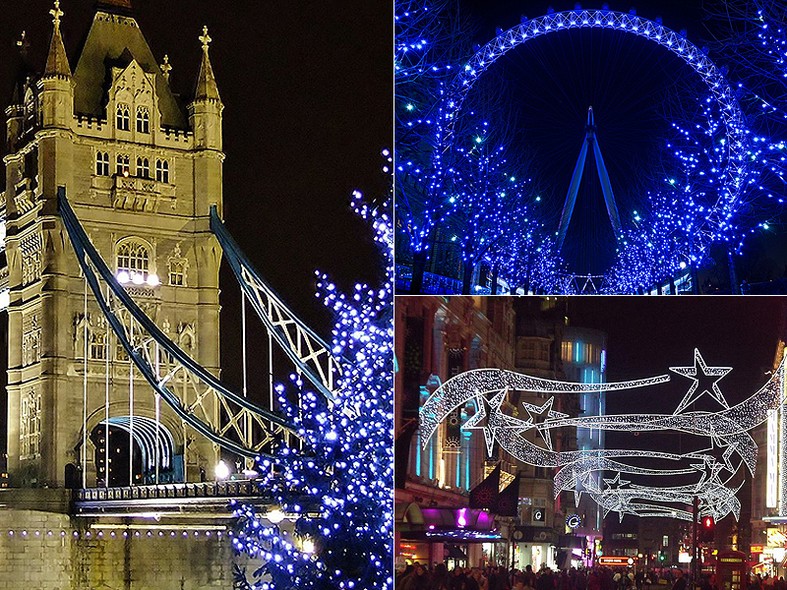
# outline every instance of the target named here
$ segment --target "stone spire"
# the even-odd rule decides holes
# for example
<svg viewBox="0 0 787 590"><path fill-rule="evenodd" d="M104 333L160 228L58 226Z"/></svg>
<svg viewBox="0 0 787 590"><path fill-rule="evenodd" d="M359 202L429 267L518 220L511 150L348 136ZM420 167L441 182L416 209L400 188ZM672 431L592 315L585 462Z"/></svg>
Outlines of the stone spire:
<svg viewBox="0 0 787 590"><path fill-rule="evenodd" d="M163 58L163 63L159 65L163 75L166 80L169 81L170 75L171 69L172 71L172 66L169 61L169 57L166 53Z"/></svg>
<svg viewBox="0 0 787 590"><path fill-rule="evenodd" d="M221 101L209 56L209 46L212 40L208 33L208 28L204 25L203 33L199 38L202 44L203 53L195 91L194 102L203 100L220 103Z"/></svg>
<svg viewBox="0 0 787 590"><path fill-rule="evenodd" d="M33 69L30 64L28 52L30 47L30 42L27 36L26 31L22 31L20 38L14 43L18 50L18 57L16 71L16 77L11 102L11 104L21 104L23 101L24 87L29 81L33 73Z"/></svg>
<svg viewBox="0 0 787 590"><path fill-rule="evenodd" d="M44 73L44 77L60 76L67 77L71 77L71 72L64 46L60 31L60 21L64 13L60 8L60 0L54 0L54 8L49 12L53 17L54 28Z"/></svg>

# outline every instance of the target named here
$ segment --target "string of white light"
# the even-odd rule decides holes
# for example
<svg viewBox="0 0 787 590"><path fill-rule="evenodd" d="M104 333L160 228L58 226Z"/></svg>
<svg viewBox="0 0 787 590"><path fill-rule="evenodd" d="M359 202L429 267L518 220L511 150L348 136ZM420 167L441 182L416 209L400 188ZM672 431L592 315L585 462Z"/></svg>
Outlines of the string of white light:
<svg viewBox="0 0 787 590"><path fill-rule="evenodd" d="M467 430L482 430L490 456L496 442L513 457L526 464L557 469L554 479L554 497L563 491L574 491L578 497L585 492L607 512L614 511L622 518L625 514L691 519L691 514L683 508L697 495L702 502L702 512L720 519L729 514L740 517L740 502L735 495L744 482L746 469L753 476L756 470L758 448L749 431L767 420L768 412L785 403L783 388L784 361L765 384L743 401L730 408L717 383L733 368L708 366L695 348L693 367L670 367L671 371L693 381L673 414L620 414L573 417L553 409L555 394L621 391L649 387L670 381L669 375L622 382L587 384L545 379L502 369L476 369L453 377L436 389L421 408L421 441L424 448L441 422L455 409L474 403L476 411L461 427ZM708 448L682 453L671 453L646 449L590 449L571 451L555 451L552 447L551 430L561 428L576 428L635 433L662 431L688 434L711 440ZM522 404L529 418L522 419L502 413L503 402L511 391L553 394L541 406L526 402ZM621 474L673 481L678 475L686 479L696 474L696 482L680 485L631 485L630 481L621 479ZM723 408L716 412L687 410L705 393L710 396ZM640 466L638 462L654 460L669 462L675 467L657 469ZM700 387L700 377L713 377L711 385ZM608 472L617 474L612 480L602 478Z"/></svg>

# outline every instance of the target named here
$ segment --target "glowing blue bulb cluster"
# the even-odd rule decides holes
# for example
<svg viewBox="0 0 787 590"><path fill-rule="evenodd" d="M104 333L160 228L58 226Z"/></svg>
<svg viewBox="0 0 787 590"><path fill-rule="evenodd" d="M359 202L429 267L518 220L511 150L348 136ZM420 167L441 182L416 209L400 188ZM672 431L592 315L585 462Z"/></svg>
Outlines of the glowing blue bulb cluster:
<svg viewBox="0 0 787 590"><path fill-rule="evenodd" d="M237 571L237 587L249 589L392 589L393 535L393 406L392 402L393 326L391 311L393 303L393 228L389 201L374 209L356 191L351 202L356 213L369 222L384 253L387 275L381 287L357 284L352 293L345 295L323 274L318 274L318 294L326 307L333 311L336 321L332 334L332 353L348 360L339 381L333 405L306 388L296 375L290 387L277 387L279 409L295 424L304 443L300 451L282 445L274 465L263 460L257 469L262 475L259 485L274 507L262 513L250 505L234 506L238 522L233 540L236 549L263 562L250 581L245 571ZM390 154L386 149L386 171L390 173ZM279 525L286 517L291 526Z"/></svg>
<svg viewBox="0 0 787 590"><path fill-rule="evenodd" d="M412 256L414 283L419 262L422 269L443 240L455 245L466 278L482 263L494 268L496 275L511 286L551 293L572 293L572 281L546 229L551 227L547 212L534 207L542 198L509 169L511 189L503 190L500 175L506 171L504 150L492 140L497 130L471 109L466 97L478 79L503 55L531 39L560 30L591 28L623 31L652 40L685 61L708 91L694 100L691 93L680 98L678 111L672 113L671 136L664 146L664 174L641 199L617 246L617 258L603 278L604 292L631 293L642 291L708 264L711 248L720 247L731 254L741 253L747 237L771 229L783 211L786 154L784 141L787 100L767 94L775 88L783 90L787 72L787 35L777 21L779 10L758 14L754 37L735 44L743 53L737 56L760 72L776 72L755 90L739 83L734 90L727 81L727 69L717 67L703 50L656 21L603 9L553 12L503 31L480 49L468 51L459 35L448 35L436 15L445 5L404 3L397 19L397 44L408 57L397 61L397 85L407 116L397 115L398 134L397 207L401 262ZM505 241L483 228L501 220L517 218L515 222L501 226ZM477 187L482 169L491 185L481 194ZM417 55L419 68L405 67ZM772 120L779 116L781 128Z"/></svg>

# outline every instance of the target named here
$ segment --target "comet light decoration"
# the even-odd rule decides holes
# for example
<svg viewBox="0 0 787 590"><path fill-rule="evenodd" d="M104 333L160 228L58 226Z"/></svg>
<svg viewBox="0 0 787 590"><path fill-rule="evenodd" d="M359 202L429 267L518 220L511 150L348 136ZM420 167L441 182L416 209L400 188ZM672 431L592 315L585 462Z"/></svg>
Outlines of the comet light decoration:
<svg viewBox="0 0 787 590"><path fill-rule="evenodd" d="M719 383L733 368L709 366L696 349L692 365L671 367L669 374L622 382L600 383L578 383L545 379L502 369L478 369L462 373L446 381L429 396L420 411L420 439L424 447L446 417L455 409L474 404L477 411L461 426L466 430L482 430L490 456L495 443L522 463L554 469L554 496L563 491L573 491L578 505L581 494L586 493L607 513L615 511L618 515L661 516L690 520L692 515L686 508L697 495L702 501L702 515L709 514L718 520L730 514L739 519L741 505L736 496L747 474L755 475L758 447L748 432L768 419L768 412L784 404L784 361L761 388L740 403L729 406ZM619 414L573 417L553 409L556 395L645 390L673 380L674 376L691 382L674 412L662 414ZM703 442L696 449L678 453L638 448L611 448L562 451L553 449L553 430L583 428L608 432L688 434ZM512 392L551 395L541 404L521 402L516 416L504 413L507 399ZM692 409L696 401L705 396L721 408L716 411L699 411ZM655 462L664 468L643 467Z"/></svg>

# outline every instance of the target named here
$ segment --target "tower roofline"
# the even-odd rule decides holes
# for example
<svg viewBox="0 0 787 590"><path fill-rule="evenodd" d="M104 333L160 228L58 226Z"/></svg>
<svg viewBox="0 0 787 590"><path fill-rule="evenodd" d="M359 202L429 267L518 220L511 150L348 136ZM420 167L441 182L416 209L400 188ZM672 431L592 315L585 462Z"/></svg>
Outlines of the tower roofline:
<svg viewBox="0 0 787 590"><path fill-rule="evenodd" d="M133 8L131 0L96 0L95 5L95 10L98 11L113 13L128 16L133 16Z"/></svg>

